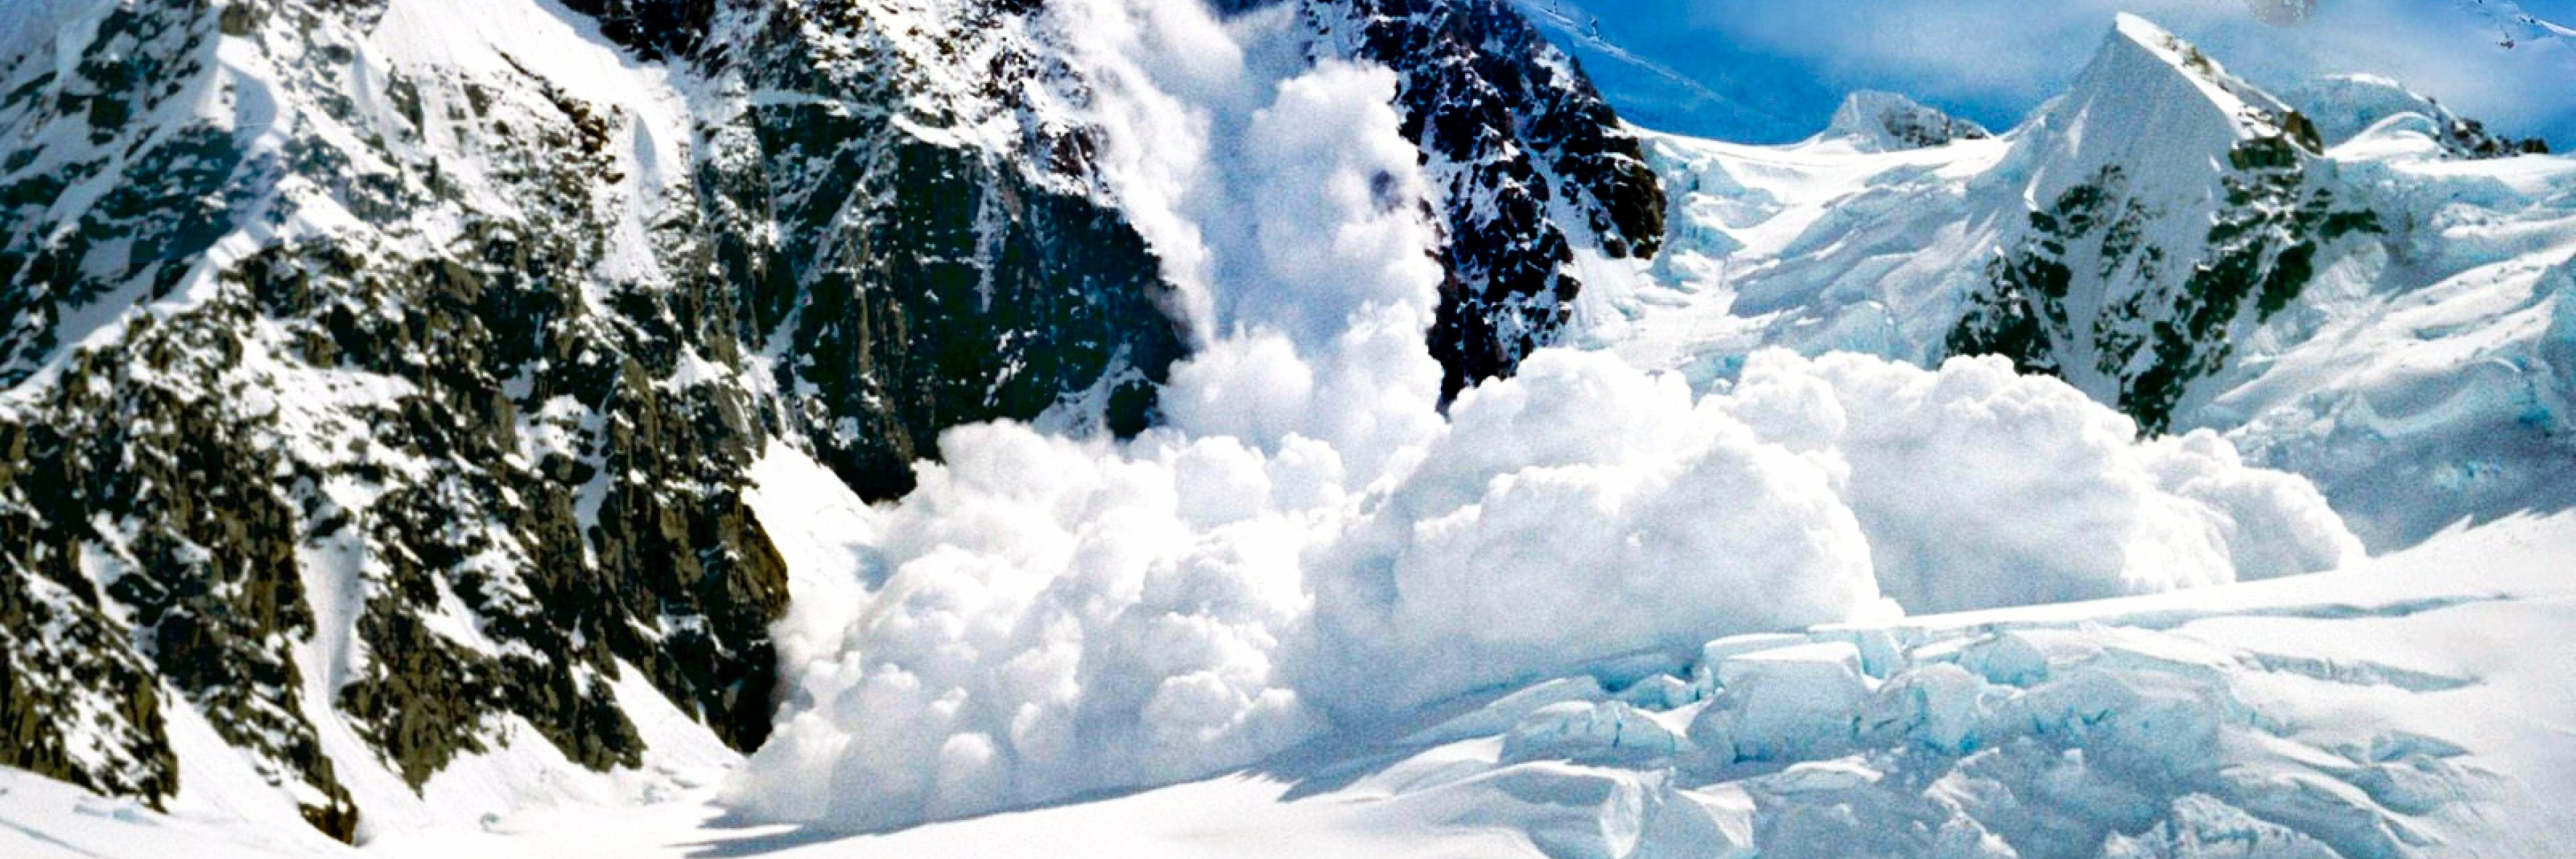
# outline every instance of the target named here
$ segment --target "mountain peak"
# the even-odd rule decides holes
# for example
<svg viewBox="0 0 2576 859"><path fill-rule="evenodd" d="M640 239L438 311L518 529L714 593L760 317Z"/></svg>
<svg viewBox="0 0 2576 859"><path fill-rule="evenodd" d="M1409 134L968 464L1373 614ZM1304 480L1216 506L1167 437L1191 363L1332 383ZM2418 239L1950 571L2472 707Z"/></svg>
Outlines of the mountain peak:
<svg viewBox="0 0 2576 859"><path fill-rule="evenodd" d="M1992 134L1976 122L1954 117L1899 94L1873 91L1857 91L1848 95L1819 139L1847 141L1862 152L1886 152L1942 146L1958 140L1984 139Z"/></svg>
<svg viewBox="0 0 2576 859"><path fill-rule="evenodd" d="M2016 146L2014 160L2029 167L2027 229L1989 270L1992 288L1953 337L1954 352L2012 354L2024 367L2053 373L2108 402L2116 402L2150 432L2163 432L2193 393L2192 384L2220 370L2236 338L2288 305L2313 275L2319 248L2341 237L2377 229L2371 213L2338 206L2316 126L2276 97L2233 76L2192 45L2137 16L2123 14L2074 89L2050 107Z"/></svg>
<svg viewBox="0 0 2576 859"><path fill-rule="evenodd" d="M2145 187L2201 188L2241 144L2266 139L2285 139L2310 155L2323 149L2311 124L2280 99L2239 78L2190 43L2142 17L2123 12L2073 88L2042 111L2040 132L2029 143L2049 150L2042 163L2035 199L2049 199L2073 183L2085 181L2106 165L2120 165Z"/></svg>
<svg viewBox="0 0 2576 859"><path fill-rule="evenodd" d="M2077 88L2078 94L2103 87L2146 86L2128 91L2140 96L2171 98L2186 94L2171 87L2179 81L2235 126L2239 140L2273 130L2291 111L2283 101L2234 75L2195 46L2145 18L2126 12L2116 15L2113 32L2090 63Z"/></svg>

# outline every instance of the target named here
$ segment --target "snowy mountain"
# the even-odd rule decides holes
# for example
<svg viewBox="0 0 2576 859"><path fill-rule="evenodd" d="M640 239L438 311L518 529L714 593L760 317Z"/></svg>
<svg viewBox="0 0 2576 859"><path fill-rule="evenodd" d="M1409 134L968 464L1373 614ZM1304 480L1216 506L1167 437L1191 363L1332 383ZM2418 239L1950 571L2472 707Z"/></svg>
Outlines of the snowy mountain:
<svg viewBox="0 0 2576 859"><path fill-rule="evenodd" d="M2563 677L2519 657L2574 635L2553 568L2576 496L2576 166L2381 79L2337 77L2274 96L2144 19L2120 16L2071 91L2001 134L1892 94L1856 93L1821 135L1771 148L1662 135L1625 123L1541 18L1503 0L1060 0L64 0L17 7L0 75L0 773L0 844L35 855L202 851L618 854L659 851L1011 853L1033 844L1190 854L2122 856L2540 856L2569 841Z"/></svg>
<svg viewBox="0 0 2576 859"><path fill-rule="evenodd" d="M171 720L192 708L325 831L344 838L460 760L535 735L582 767L634 766L644 750L618 679L635 671L740 750L768 735L777 662L767 625L785 608L788 568L744 498L754 467L776 443L808 452L864 497L901 495L943 428L1005 417L1132 435L1154 421L1156 387L1208 320L1127 214L1102 162L1108 80L1087 66L1079 23L1013 4L572 3L593 20L541 2L100 2L29 12L57 27L7 64L0 116L0 384L0 529L9 535L0 628L11 667L0 679L1 762L158 803L186 785ZM1365 55L1423 71L1400 97L1422 146L1451 165L1446 193L1453 387L1502 372L1561 325L1573 252L1646 256L1660 237L1660 194L1629 136L1555 50L1490 5L1389 8L1324 3L1300 11L1316 56Z"/></svg>
<svg viewBox="0 0 2576 859"><path fill-rule="evenodd" d="M2568 160L2528 155L2545 147L2504 140L2389 81L2327 78L2280 99L2228 74L2218 62L2134 17L2106 39L2075 89L2005 136L1928 149L1869 154L1826 139L1789 147L1744 147L1665 136L1652 149L1672 191L1673 242L1631 292L1597 291L1584 311L1584 340L1715 384L1755 349L1854 350L1925 363L1953 354L2005 354L2026 370L2060 376L2153 429L2223 431L2252 461L2310 476L2374 548L2409 546L2455 521L2567 505L2568 374L2561 295L2576 248Z"/></svg>
<svg viewBox="0 0 2576 859"><path fill-rule="evenodd" d="M2329 180L2310 180L2321 169L2322 139L2306 116L2228 73L2195 49L2139 18L2125 17L2077 83L2026 130L2020 153L2033 171L2022 193L2033 205L2026 228L1989 268L1990 287L1978 293L1946 344L1954 354L2007 354L2023 369L2060 376L2137 418L2147 431L2164 431L2194 382L2219 370L2234 342L2292 302L2312 276L2319 247L2377 227L2375 214L2338 205Z"/></svg>
<svg viewBox="0 0 2576 859"><path fill-rule="evenodd" d="M1850 95L1819 137L1820 141L1841 140L1862 152L1880 152L1940 146L1963 140L1977 140L1992 136L1991 132L1973 121L1952 117L1897 93L1861 92Z"/></svg>

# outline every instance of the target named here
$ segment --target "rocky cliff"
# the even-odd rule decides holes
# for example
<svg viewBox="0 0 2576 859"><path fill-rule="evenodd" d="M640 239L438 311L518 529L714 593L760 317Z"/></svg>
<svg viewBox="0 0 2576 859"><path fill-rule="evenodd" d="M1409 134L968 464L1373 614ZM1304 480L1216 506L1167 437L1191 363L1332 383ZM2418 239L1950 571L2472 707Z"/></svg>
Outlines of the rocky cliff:
<svg viewBox="0 0 2576 859"><path fill-rule="evenodd" d="M809 0L584 0L460 5L431 0L105 0L69 4L53 37L0 66L0 582L0 763L156 802L190 777L170 724L187 707L328 834L357 837L370 799L353 770L386 771L414 790L461 758L534 735L582 767L635 765L645 747L615 681L631 671L738 749L769 734L777 658L767 630L787 601L785 564L743 499L751 466L775 445L806 451L866 498L900 496L944 428L1006 417L1125 435L1154 422L1156 387L1188 344L1158 261L1095 166L1105 132L1079 119L1093 90L1032 3ZM1503 372L1562 325L1573 252L1650 255L1661 235L1660 195L1631 138L1570 63L1496 2L1318 2L1302 8L1316 52L1395 67L1408 127L1439 177L1450 281L1439 348L1456 388Z"/></svg>

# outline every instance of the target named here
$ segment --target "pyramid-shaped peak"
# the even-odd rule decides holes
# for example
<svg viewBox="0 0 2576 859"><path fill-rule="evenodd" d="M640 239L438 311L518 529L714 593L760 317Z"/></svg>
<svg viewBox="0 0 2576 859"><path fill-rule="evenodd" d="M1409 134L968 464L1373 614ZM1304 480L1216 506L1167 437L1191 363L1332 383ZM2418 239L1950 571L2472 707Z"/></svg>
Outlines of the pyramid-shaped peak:
<svg viewBox="0 0 2576 859"><path fill-rule="evenodd" d="M2284 101L2231 74L2217 61L2192 44L2142 16L2123 12L2116 16L2113 31L2087 69L2078 88L2142 86L2133 92L2163 96L2179 95L2167 85L2177 78L2199 92L2211 105L2230 117L2252 118L2249 114L2267 115L2276 121L2291 112Z"/></svg>
<svg viewBox="0 0 2576 859"><path fill-rule="evenodd" d="M2089 181L2105 167L2115 167L2142 187L2188 189L2205 188L2216 172L2243 155L2239 147L2258 147L2261 159L2294 158L2323 150L2313 125L2280 99L2228 72L2215 58L2147 19L2126 13L2118 15L2112 30L2073 88L2041 113L2038 132L2024 141L2041 164L2034 192L2046 200L2073 184ZM2264 141L2287 141L2277 147Z"/></svg>

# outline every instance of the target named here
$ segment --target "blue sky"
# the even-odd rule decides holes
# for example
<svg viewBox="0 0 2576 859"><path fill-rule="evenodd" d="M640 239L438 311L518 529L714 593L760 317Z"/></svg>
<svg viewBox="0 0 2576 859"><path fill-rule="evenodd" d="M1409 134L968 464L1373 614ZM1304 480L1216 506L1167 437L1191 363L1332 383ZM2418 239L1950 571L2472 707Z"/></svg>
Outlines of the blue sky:
<svg viewBox="0 0 2576 859"><path fill-rule="evenodd" d="M2576 40L2534 41L2525 27L2510 50L2502 46L2513 0L2322 0L2314 21L2292 29L2261 24L2244 13L2243 0L1515 0L1543 20L1558 12L1560 42L1580 43L1595 17L1606 45L1576 46L1585 63L1623 111L1645 125L1714 137L1772 142L1801 138L1821 127L1844 92L1878 88L1905 93L2000 128L2010 126L2068 83L2097 46L2117 11L2136 11L2197 42L2231 68L2263 85L2277 86L2324 71L2386 74L2513 135L2544 134L2563 149L2576 148ZM2576 0L2519 0L2522 11L2576 27ZM1624 50L1642 63L1624 63L1603 51Z"/></svg>

